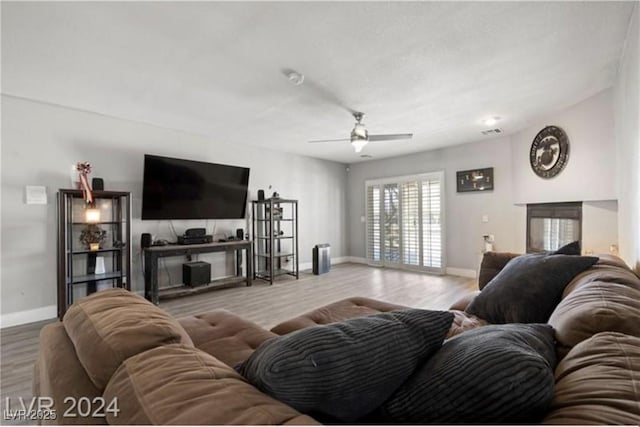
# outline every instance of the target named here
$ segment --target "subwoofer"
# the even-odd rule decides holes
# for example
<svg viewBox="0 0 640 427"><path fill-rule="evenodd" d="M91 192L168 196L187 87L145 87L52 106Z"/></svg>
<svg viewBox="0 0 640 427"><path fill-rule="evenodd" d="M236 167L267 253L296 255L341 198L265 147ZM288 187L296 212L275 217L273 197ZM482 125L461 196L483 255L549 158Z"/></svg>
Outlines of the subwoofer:
<svg viewBox="0 0 640 427"><path fill-rule="evenodd" d="M150 233L142 233L141 236L141 247L142 249L150 247L152 243L152 237Z"/></svg>

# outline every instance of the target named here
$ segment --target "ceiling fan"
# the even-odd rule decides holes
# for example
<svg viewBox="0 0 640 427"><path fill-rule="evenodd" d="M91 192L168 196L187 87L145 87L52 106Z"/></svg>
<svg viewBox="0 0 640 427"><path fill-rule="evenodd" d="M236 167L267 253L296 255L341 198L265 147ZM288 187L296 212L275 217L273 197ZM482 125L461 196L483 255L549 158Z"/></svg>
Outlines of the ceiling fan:
<svg viewBox="0 0 640 427"><path fill-rule="evenodd" d="M411 133L395 134L384 134L370 135L362 122L364 115L362 112L353 111L352 113L356 121L355 125L350 134L350 138L326 140L317 140L307 141L310 143L339 142L349 141L354 148L356 153L361 152L364 147L370 142L386 141L412 138L413 134Z"/></svg>

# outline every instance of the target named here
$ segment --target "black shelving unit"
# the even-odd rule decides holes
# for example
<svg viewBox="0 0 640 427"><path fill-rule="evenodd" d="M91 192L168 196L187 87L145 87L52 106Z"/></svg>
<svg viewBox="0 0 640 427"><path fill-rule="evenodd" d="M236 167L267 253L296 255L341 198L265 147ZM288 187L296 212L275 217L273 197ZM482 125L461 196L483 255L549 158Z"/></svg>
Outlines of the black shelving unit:
<svg viewBox="0 0 640 427"><path fill-rule="evenodd" d="M264 200L257 200L252 202L254 251L254 278L267 280L271 285L277 277L283 275L289 275L299 279L298 234L298 200L272 198Z"/></svg>
<svg viewBox="0 0 640 427"><path fill-rule="evenodd" d="M82 297L106 288L119 287L130 290L131 252L131 196L129 192L107 191L93 191L94 207L100 211L100 221L89 224L85 219L86 204L81 190L69 189L60 189L57 195L58 217L58 316L61 320L68 308L73 302ZM95 225L106 232L105 238L98 249L92 250L80 242L80 233L91 225ZM104 271L96 271L96 267L104 265Z"/></svg>

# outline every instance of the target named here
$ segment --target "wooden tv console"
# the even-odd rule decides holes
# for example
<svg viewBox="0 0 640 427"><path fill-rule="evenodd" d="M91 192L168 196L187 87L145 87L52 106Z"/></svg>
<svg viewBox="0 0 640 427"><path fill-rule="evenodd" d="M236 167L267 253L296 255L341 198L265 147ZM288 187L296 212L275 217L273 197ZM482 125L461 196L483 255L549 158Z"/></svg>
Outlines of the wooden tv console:
<svg viewBox="0 0 640 427"><path fill-rule="evenodd" d="M247 286L251 286L253 273L252 260L252 242L245 240L218 242L202 244L182 245L153 246L144 249L144 264L145 298L157 305L161 299L174 298L232 286L245 282ZM189 287L181 284L160 289L158 287L158 259L164 257L186 256L204 253L211 253L214 252L225 252L235 254L235 264L236 276L213 280L207 285L196 287ZM241 259L242 250L245 252L246 268L245 274L242 276Z"/></svg>

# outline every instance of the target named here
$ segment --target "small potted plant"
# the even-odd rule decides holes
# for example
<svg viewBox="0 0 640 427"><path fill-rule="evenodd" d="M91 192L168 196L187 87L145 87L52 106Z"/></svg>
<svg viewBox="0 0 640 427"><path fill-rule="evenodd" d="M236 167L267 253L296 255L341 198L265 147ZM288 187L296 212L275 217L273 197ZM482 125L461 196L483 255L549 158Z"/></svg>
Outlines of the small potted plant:
<svg viewBox="0 0 640 427"><path fill-rule="evenodd" d="M104 240L106 236L106 231L101 229L100 227L94 224L90 224L86 229L82 230L79 240L86 247L92 251L97 251L100 247L100 245Z"/></svg>

